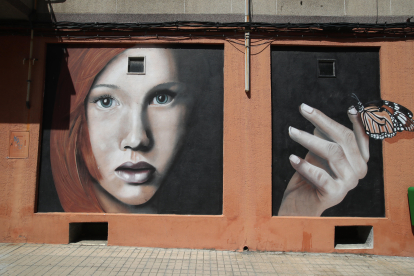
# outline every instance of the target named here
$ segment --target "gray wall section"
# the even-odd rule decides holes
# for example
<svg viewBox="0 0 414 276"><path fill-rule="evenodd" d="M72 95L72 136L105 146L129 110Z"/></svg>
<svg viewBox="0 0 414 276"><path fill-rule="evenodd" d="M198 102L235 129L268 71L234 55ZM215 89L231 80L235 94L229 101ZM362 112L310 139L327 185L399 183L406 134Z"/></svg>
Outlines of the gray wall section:
<svg viewBox="0 0 414 276"><path fill-rule="evenodd" d="M140 22L144 23L149 22L160 22L183 21L209 21L226 23L227 22L244 22L244 15L238 14L220 14L216 15L208 14L55 14L56 21L87 22L111 22L134 23ZM337 23L341 22L358 23L394 23L405 22L409 16L381 16L377 17L369 16L343 16L339 17L329 16L281 16L257 15L253 17L253 22L284 23ZM42 19L46 20L45 15ZM50 18L49 14L46 18Z"/></svg>
<svg viewBox="0 0 414 276"><path fill-rule="evenodd" d="M67 0L65 1L61 0L56 3L52 0L51 5L55 13L67 13L71 14L84 13L92 14L97 13L120 14L244 14L244 10L245 0L164 0ZM258 15L308 16L377 16L389 16L410 15L414 14L414 1L410 0L252 0L252 13ZM38 0L41 2L45 3L46 0Z"/></svg>
<svg viewBox="0 0 414 276"><path fill-rule="evenodd" d="M150 0L37 0L38 19L51 20L63 21L86 22L147 22L184 21L188 20L226 22L244 21L244 10L245 0ZM260 22L283 23L287 22L296 23L316 23L337 22L384 23L403 22L414 15L414 0L251 0L252 21ZM0 19L28 19L26 15L11 4L17 1L20 6L31 8L34 0L0 0Z"/></svg>
<svg viewBox="0 0 414 276"><path fill-rule="evenodd" d="M56 0L52 1L38 0L38 12L43 14L42 18L46 18L52 14L59 21L90 22L148 22L181 21L193 20L198 21L206 21L227 22L244 21L244 10L245 0L212 0L208 1L196 0L83 0ZM404 22L410 17L414 15L414 0L409 0L252 0L252 21L259 22L283 23L338 22L383 23Z"/></svg>

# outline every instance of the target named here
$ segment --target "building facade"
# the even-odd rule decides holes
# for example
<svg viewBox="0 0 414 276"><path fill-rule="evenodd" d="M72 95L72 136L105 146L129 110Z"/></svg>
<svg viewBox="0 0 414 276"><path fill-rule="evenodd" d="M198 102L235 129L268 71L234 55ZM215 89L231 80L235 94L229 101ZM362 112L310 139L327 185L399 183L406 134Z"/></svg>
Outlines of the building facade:
<svg viewBox="0 0 414 276"><path fill-rule="evenodd" d="M0 54L4 63L0 75L3 81L0 133L2 140L0 211L1 242L67 243L90 225L106 227L108 245L244 250L361 253L385 255L414 256L414 239L406 190L412 185L411 154L414 144L412 113L414 100L411 94L414 48L411 18L414 11L412 1L251 1L249 22L245 22L245 1L103 1L4 1L2 5Z"/></svg>

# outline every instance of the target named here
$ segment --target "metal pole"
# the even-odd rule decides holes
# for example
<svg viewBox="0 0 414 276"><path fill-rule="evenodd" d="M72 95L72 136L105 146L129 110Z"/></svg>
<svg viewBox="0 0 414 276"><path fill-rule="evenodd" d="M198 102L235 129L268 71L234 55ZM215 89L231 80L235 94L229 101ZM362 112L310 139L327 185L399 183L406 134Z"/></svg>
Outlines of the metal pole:
<svg viewBox="0 0 414 276"><path fill-rule="evenodd" d="M33 39L34 31L32 28L31 32L30 49L29 64L28 74L27 85L27 89L26 104L27 108L30 108L30 93L31 83L31 79L32 63L34 63L33 56L32 57L33 51Z"/></svg>
<svg viewBox="0 0 414 276"><path fill-rule="evenodd" d="M30 108L30 97L31 79L31 75L32 67L34 64L35 59L33 57L33 46L34 30L32 25L31 34L30 47L29 60L28 58L29 64L28 75L27 84L27 88L26 105L29 110ZM37 0L35 0L33 4L33 8L32 12L29 17L29 18L31 25L33 24L32 21L37 9Z"/></svg>
<svg viewBox="0 0 414 276"><path fill-rule="evenodd" d="M250 32L246 28L245 35L245 92L248 93L250 92ZM245 22L250 22L250 0L246 0L245 3Z"/></svg>

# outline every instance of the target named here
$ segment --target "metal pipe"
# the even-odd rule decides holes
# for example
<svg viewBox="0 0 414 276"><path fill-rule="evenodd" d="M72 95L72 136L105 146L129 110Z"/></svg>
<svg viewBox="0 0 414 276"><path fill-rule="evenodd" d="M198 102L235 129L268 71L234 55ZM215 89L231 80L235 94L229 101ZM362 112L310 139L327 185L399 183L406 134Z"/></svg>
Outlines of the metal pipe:
<svg viewBox="0 0 414 276"><path fill-rule="evenodd" d="M27 82L27 86L26 105L29 110L30 108L30 97L31 79L31 75L32 67L34 64L35 59L33 59L33 44L34 32L33 25L31 31L30 47L29 60L28 58L29 63L28 76ZM33 10L29 18L31 25L33 24L32 21L34 15L35 15L37 8L37 0L34 0L33 5Z"/></svg>
<svg viewBox="0 0 414 276"><path fill-rule="evenodd" d="M32 28L31 33L30 47L29 62L28 76L27 83L27 92L26 101L26 105L29 110L30 107L30 93L31 83L31 79L32 63L34 63L33 56L32 57L33 51L33 41L34 31Z"/></svg>
<svg viewBox="0 0 414 276"><path fill-rule="evenodd" d="M250 33L248 28L246 28L245 33L245 92L248 93L250 92ZM246 0L245 3L245 22L250 22L250 0Z"/></svg>

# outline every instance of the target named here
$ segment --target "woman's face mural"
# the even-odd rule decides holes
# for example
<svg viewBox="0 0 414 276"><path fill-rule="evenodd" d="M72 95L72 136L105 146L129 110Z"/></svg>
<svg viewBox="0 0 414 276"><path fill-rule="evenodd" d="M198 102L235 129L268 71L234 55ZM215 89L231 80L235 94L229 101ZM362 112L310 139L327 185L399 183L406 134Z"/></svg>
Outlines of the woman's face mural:
<svg viewBox="0 0 414 276"><path fill-rule="evenodd" d="M80 45L48 45L48 50L43 125L42 150L38 198L38 212L76 212L139 213L213 215L222 215L223 200L223 81L224 51L222 46L184 45L121 45L117 47L87 47ZM144 60L145 71L131 72L130 62Z"/></svg>
<svg viewBox="0 0 414 276"><path fill-rule="evenodd" d="M175 62L169 50L158 48L134 48L125 51L116 57L100 72L92 86L85 103L88 127L91 147L101 178L96 180L100 183L95 188L96 196L103 206L114 198L122 203L129 205L142 205L152 198L159 188L170 167L173 162L185 133L187 116L191 108L191 96L186 90L186 85L179 82ZM146 74L132 74L127 72L129 57L145 57Z"/></svg>

